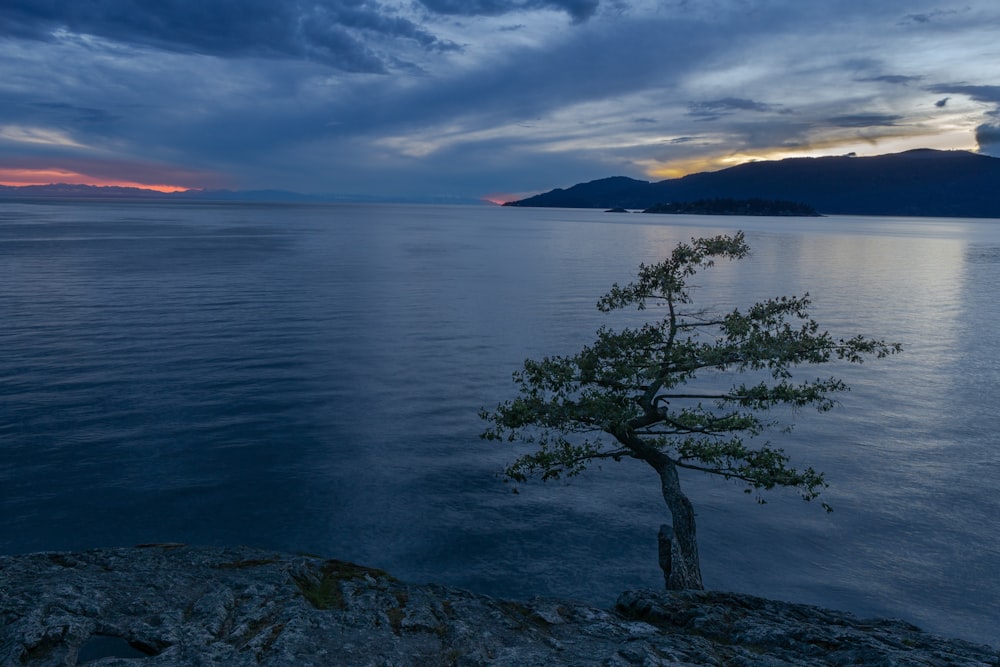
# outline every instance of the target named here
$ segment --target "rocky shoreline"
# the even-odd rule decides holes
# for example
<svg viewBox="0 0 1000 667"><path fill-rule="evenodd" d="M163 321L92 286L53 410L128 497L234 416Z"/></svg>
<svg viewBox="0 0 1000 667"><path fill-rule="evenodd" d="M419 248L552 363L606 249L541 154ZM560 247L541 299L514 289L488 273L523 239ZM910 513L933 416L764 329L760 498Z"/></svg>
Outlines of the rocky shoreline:
<svg viewBox="0 0 1000 667"><path fill-rule="evenodd" d="M244 548L201 548L169 544L68 553L46 553L0 557L0 664L46 667L81 665L129 667L198 665L269 666L378 666L681 665L1000 665L1000 651L960 640L936 637L902 621L857 618L847 613L729 593L647 591L623 592L614 609L604 610L566 600L536 598L528 601L501 600L445 586L407 584L382 571L336 560Z"/></svg>

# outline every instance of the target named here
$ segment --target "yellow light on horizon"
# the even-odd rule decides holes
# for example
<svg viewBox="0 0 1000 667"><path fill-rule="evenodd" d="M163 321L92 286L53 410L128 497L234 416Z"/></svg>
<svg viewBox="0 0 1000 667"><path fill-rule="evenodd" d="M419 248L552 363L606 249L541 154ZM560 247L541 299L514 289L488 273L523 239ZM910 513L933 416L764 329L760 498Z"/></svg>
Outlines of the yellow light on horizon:
<svg viewBox="0 0 1000 667"><path fill-rule="evenodd" d="M792 158L814 158L852 154L863 157L894 153L920 148L929 148L941 150L975 150L975 145L967 131L955 131L933 136L914 137L909 135L883 138L876 142L861 140L834 140L816 143L798 148L781 148L763 149L752 153L742 152L683 159L666 162L655 162L644 165L647 176L660 180L678 178L695 173L716 171L751 162L762 161L774 161Z"/></svg>

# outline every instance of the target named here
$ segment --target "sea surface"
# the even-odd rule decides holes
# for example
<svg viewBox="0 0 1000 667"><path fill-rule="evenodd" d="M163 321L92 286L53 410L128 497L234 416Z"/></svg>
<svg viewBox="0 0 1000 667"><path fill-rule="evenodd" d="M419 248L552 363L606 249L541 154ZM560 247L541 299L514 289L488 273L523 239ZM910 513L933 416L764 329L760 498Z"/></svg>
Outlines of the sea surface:
<svg viewBox="0 0 1000 667"><path fill-rule="evenodd" d="M412 581L437 581L510 598L554 594L610 607L622 589L661 586L655 535L666 514L654 472L638 462L606 463L568 481L512 485L499 474L521 449L480 440L479 411L514 395L510 376L525 358L576 352L602 324L621 327L658 312L600 314L593 304L615 282L629 282L640 262L655 262L689 237L745 230L754 256L698 274L697 305L727 309L776 295L811 293L814 317L835 336L859 333L903 343L904 354L858 366L837 365L809 371L840 376L853 387L831 413L783 413L797 428L770 436L800 465L826 471L831 514L789 492L771 492L762 506L735 484L690 473L681 479L697 509L704 576L707 586L909 620L929 631L1000 646L1000 221L917 218L750 218L613 214L596 211L483 207L6 201L0 204L0 553L16 553L144 543L243 544L357 561Z"/></svg>

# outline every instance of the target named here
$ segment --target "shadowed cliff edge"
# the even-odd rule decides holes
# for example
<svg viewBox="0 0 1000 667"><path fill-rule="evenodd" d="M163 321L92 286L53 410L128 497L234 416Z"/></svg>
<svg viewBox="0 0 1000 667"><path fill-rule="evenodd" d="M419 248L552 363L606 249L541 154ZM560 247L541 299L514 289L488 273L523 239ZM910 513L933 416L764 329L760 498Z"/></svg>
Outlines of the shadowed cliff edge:
<svg viewBox="0 0 1000 667"><path fill-rule="evenodd" d="M382 571L341 561L248 548L203 548L168 544L68 553L45 553L0 557L0 665L174 666L198 664L241 665L390 665L394 666L555 665L1000 665L1000 652L988 647L930 635L903 621L858 618L846 613L743 595L706 591L637 591L623 593L610 611L567 600L534 598L528 601L501 600L445 586L407 584Z"/></svg>

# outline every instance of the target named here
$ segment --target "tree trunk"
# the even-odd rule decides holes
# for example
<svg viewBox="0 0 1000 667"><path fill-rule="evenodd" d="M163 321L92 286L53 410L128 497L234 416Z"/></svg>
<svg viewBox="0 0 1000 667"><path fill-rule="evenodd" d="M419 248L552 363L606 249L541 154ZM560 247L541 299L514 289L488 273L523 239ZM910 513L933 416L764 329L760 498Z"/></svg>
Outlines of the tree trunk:
<svg viewBox="0 0 1000 667"><path fill-rule="evenodd" d="M655 466L660 477L663 496L672 518L672 526L663 525L660 529L659 540L660 553L659 560L664 572L666 588L671 590L704 589L702 579L696 537L695 517L692 504L681 490L677 470L672 462L667 461Z"/></svg>
<svg viewBox="0 0 1000 667"><path fill-rule="evenodd" d="M661 524L658 534L658 555L659 565L663 573L666 588L671 589L670 575L672 571L673 549L673 531L669 524Z"/></svg>

